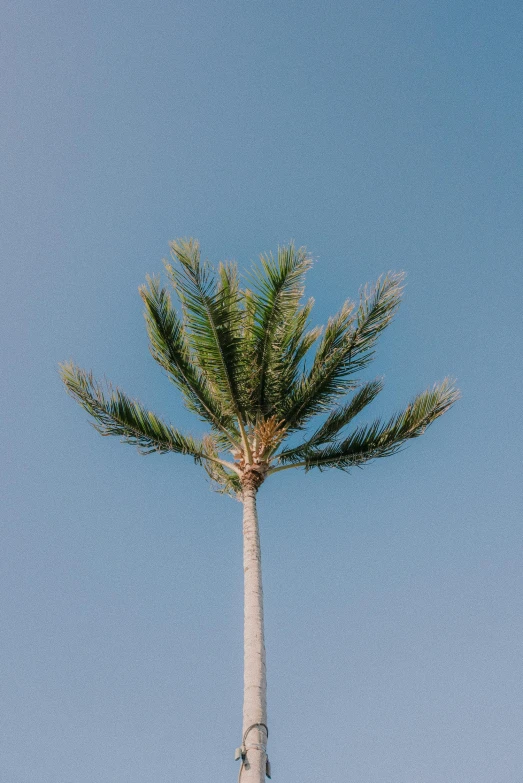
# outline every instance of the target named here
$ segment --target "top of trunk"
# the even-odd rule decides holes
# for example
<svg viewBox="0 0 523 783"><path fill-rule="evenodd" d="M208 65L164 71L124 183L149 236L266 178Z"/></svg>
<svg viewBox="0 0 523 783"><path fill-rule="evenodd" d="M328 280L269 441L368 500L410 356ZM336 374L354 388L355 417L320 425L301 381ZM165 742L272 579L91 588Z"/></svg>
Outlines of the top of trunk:
<svg viewBox="0 0 523 783"><path fill-rule="evenodd" d="M268 468L268 465L261 463L262 464L246 465L242 472L240 479L243 490L252 490L257 491L265 479Z"/></svg>

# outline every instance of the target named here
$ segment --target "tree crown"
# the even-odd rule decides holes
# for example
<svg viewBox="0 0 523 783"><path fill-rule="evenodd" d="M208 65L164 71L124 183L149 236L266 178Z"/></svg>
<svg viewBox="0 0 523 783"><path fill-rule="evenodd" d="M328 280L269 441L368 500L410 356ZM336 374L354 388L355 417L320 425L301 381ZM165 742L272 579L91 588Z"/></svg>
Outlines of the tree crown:
<svg viewBox="0 0 523 783"><path fill-rule="evenodd" d="M355 377L372 361L378 337L391 321L401 300L403 274L388 273L361 291L358 305L347 301L323 328L310 326L313 299L303 301L305 277L312 260L304 248L280 247L276 255L261 255L261 265L253 270L247 287L242 288L236 263L226 262L215 268L202 259L198 242L192 239L171 242L172 263L166 263L166 270L179 301L179 312L173 306L170 291L155 277L140 287L151 353L183 395L186 406L209 426L209 433L199 440L183 434L110 383L104 386L72 362L61 364L61 375L69 393L87 410L101 435L116 435L137 447L141 453L185 453L204 466L218 491L237 496L248 483L257 488L270 474L293 467L346 470L398 451L408 440L419 436L460 397L449 378L416 396L405 409L388 419L380 418L347 432L347 427L384 387L380 379L363 382ZM315 427L312 420L323 413L328 416ZM303 436L298 444L288 443L292 434Z"/></svg>

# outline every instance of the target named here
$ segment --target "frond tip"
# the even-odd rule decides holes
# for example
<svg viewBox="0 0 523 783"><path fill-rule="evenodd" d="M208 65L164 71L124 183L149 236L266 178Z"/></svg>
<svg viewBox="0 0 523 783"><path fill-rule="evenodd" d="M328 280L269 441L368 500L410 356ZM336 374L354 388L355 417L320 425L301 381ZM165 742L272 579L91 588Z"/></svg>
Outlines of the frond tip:
<svg viewBox="0 0 523 783"><path fill-rule="evenodd" d="M189 436L183 435L171 425L166 424L152 412L147 410L140 402L131 399L119 389L107 384L107 392L103 389L102 385L94 380L92 373L87 373L72 362L68 362L60 365L60 374L69 394L91 415L95 429L104 436L112 435L119 436L122 441L136 446L141 454L173 452L190 455L199 463L204 455L204 445Z"/></svg>

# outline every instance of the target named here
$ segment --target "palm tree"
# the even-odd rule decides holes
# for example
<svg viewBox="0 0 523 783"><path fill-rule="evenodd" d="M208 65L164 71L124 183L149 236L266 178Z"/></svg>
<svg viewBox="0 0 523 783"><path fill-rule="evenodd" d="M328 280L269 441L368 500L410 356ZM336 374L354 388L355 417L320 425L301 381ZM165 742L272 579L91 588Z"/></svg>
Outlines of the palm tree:
<svg viewBox="0 0 523 783"><path fill-rule="evenodd" d="M201 258L199 244L193 240L171 242L173 263L165 266L181 305L181 315L173 307L169 291L154 277L140 288L152 355L183 395L186 406L209 426L209 433L200 439L184 434L117 388L102 384L71 362L61 365L61 375L69 393L92 416L95 428L103 435L116 435L145 454L174 452L190 456L206 470L216 489L243 502L244 616L244 691L242 743L237 752L242 783L262 783L270 771L267 755L266 673L260 547L256 500L258 489L273 474L295 468L316 469L338 468L346 471L399 451L409 439L419 436L458 399L459 393L448 379L415 397L404 410L386 419L379 419L345 430L382 389L381 379L360 382L354 377L372 361L376 341L395 313L402 294L402 275L389 273L361 292L358 307L347 301L323 328L309 326L313 299L303 302L304 279L312 261L304 248L280 247L276 256L261 255L261 265L252 272L249 288L241 288L237 267L232 263L221 263L216 270Z"/></svg>

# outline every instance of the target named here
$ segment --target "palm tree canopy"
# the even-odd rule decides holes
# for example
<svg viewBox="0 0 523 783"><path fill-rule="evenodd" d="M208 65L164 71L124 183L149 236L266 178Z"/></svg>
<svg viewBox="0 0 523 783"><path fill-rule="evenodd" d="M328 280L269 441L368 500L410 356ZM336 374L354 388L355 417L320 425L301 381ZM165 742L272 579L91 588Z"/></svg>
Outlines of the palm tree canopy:
<svg viewBox="0 0 523 783"><path fill-rule="evenodd" d="M348 469L396 452L410 439L420 435L459 398L459 393L448 379L415 397L401 413L347 430L348 426L383 388L381 379L363 383L356 376L372 361L377 339L393 318L401 299L403 274L389 273L361 291L358 306L348 301L323 329L309 325L313 300L304 301L304 281L312 260L304 248L280 247L276 256L264 255L243 289L235 263L221 263L216 269L202 259L198 242L191 239L171 242L172 262L165 266L180 305L179 312L173 306L170 291L156 278L150 278L140 289L152 355L183 395L186 406L208 425L209 433L199 440L183 434L118 389L97 383L92 376L71 362L61 365L61 376L70 394L89 412L98 431L104 435L116 435L145 453L179 452L203 464L219 491L237 495L247 479L258 485L271 473L295 467ZM328 416L315 428L312 420L323 414ZM289 444L288 437L301 435L301 443Z"/></svg>

